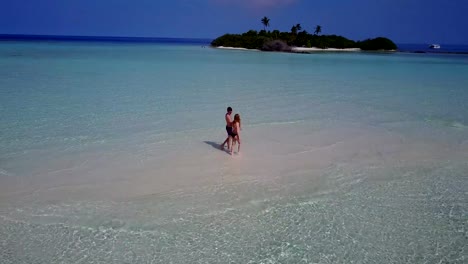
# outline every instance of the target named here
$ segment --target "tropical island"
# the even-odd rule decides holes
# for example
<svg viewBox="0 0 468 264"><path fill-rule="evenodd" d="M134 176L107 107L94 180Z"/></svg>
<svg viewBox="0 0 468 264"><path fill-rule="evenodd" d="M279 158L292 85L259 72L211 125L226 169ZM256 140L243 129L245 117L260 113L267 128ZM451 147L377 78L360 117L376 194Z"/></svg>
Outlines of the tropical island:
<svg viewBox="0 0 468 264"><path fill-rule="evenodd" d="M315 50L353 50L376 51L393 51L397 49L397 45L388 38L382 37L360 41L354 41L338 35L320 35L322 28L319 24L316 26L313 34L308 33L300 24L293 25L290 32L281 32L278 30L266 30L270 25L270 18L264 17L260 20L264 28L261 31L251 30L241 34L226 34L217 38L211 42L211 46L216 47L227 47L234 48L253 49L265 51L298 52L307 52Z"/></svg>

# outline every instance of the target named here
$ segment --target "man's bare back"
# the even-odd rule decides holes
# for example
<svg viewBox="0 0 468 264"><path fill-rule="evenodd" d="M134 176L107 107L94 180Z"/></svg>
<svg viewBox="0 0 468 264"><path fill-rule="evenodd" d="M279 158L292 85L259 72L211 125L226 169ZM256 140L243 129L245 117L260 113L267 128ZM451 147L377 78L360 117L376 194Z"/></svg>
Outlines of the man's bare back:
<svg viewBox="0 0 468 264"><path fill-rule="evenodd" d="M225 114L225 119L227 128L228 127L232 127L231 113L233 112L229 112Z"/></svg>

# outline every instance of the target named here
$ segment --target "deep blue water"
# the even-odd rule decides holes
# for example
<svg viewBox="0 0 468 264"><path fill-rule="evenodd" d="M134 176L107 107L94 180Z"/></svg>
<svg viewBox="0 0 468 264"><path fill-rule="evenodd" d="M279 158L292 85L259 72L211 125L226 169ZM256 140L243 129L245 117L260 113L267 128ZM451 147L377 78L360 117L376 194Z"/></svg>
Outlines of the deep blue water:
<svg viewBox="0 0 468 264"><path fill-rule="evenodd" d="M209 45L213 39L207 38L176 38L154 37L126 37L104 36L71 36L49 35L22 35L0 34L0 41L18 40L31 41L70 41L77 42L75 41L90 42L111 42L142 43L178 44L181 45ZM468 45L446 44L435 43L440 45L441 49L432 49L428 47L434 43L415 44L399 43L401 44L397 44L399 51L406 52L442 53L468 53Z"/></svg>
<svg viewBox="0 0 468 264"><path fill-rule="evenodd" d="M438 44L440 45L440 49L432 49L428 47L433 43L430 44L397 44L398 48L399 51L406 52L422 52L443 53L458 53L462 52L464 53L468 53L468 45L443 44L438 43L434 43L434 44Z"/></svg>
<svg viewBox="0 0 468 264"><path fill-rule="evenodd" d="M103 36L71 36L49 35L20 35L0 34L0 40L6 41L10 40L41 41L73 41L96 42L119 42L142 43L150 43L173 44L180 44L205 45L209 45L212 39L202 38L175 38L153 37L125 37Z"/></svg>

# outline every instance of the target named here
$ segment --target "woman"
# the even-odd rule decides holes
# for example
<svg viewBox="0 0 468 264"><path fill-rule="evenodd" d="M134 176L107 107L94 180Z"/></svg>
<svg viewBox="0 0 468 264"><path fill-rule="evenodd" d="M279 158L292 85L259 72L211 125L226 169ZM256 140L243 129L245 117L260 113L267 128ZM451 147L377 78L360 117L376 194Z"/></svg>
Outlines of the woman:
<svg viewBox="0 0 468 264"><path fill-rule="evenodd" d="M233 139L231 145L229 147L231 155L233 154L233 148L237 141L238 145L238 154L240 151L240 146L241 142L240 138L241 122L240 116L239 114L235 114L234 119L232 123L232 135L231 135Z"/></svg>

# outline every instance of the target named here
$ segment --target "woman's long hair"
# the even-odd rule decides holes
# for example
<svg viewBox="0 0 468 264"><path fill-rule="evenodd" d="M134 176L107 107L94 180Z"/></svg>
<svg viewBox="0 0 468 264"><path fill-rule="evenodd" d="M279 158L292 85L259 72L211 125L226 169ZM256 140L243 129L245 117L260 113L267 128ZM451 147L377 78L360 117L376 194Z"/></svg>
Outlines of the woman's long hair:
<svg viewBox="0 0 468 264"><path fill-rule="evenodd" d="M235 114L234 119L234 123L237 122L239 123L239 127L241 125L241 121L240 116L239 114Z"/></svg>

